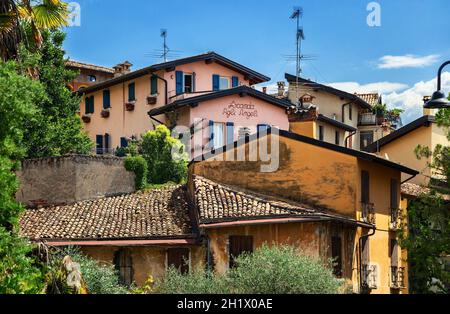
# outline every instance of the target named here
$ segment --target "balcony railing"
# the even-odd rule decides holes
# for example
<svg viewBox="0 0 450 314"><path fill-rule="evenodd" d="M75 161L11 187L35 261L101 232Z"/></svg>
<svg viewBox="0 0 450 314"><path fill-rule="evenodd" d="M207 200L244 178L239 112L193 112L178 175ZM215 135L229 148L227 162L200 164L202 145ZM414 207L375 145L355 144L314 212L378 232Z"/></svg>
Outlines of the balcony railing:
<svg viewBox="0 0 450 314"><path fill-rule="evenodd" d="M390 229L395 231L399 229L401 225L402 221L402 214L401 209L397 208L391 208L390 224L389 225Z"/></svg>
<svg viewBox="0 0 450 314"><path fill-rule="evenodd" d="M369 223L375 225L376 221L376 217L375 213L374 204L370 203L362 203L361 212L362 212L361 219L364 222Z"/></svg>
<svg viewBox="0 0 450 314"><path fill-rule="evenodd" d="M376 265L371 265L364 263L366 264L362 264L361 270L362 288L364 289L363 293L369 292L367 291L371 289L376 289L378 285L377 286L378 276L378 269Z"/></svg>
<svg viewBox="0 0 450 314"><path fill-rule="evenodd" d="M359 116L359 121L358 119L359 125L376 125L377 121L377 118L375 114L371 113L361 113Z"/></svg>
<svg viewBox="0 0 450 314"><path fill-rule="evenodd" d="M391 266L391 288L398 289L405 288L405 268L403 267Z"/></svg>

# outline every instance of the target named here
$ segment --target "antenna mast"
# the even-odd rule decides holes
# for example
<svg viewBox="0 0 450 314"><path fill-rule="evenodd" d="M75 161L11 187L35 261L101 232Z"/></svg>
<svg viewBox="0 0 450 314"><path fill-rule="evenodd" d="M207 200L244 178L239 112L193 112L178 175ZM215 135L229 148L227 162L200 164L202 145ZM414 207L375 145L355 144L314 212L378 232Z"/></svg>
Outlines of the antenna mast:
<svg viewBox="0 0 450 314"><path fill-rule="evenodd" d="M166 43L167 35L167 29L161 29L161 37L163 37L163 54L162 56L164 60L164 62L166 62L168 61L168 57L169 49Z"/></svg>
<svg viewBox="0 0 450 314"><path fill-rule="evenodd" d="M296 19L297 26L296 31L296 45L297 49L296 58L296 85L297 83L296 90L296 99L299 105L299 79L301 75L302 70L301 69L301 61L302 57L301 52L301 42L305 39L304 34L303 28L301 27L300 26L300 19L303 15L303 9L300 7L294 7L293 13L292 14L290 18L292 19Z"/></svg>

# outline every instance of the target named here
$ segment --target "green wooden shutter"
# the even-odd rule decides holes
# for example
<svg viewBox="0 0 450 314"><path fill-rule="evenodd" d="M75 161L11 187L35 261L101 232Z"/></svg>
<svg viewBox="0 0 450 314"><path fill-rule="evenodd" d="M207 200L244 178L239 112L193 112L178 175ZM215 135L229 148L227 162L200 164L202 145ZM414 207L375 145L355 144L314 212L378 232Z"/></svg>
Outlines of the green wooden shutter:
<svg viewBox="0 0 450 314"><path fill-rule="evenodd" d="M106 109L110 108L110 91L108 90L104 90L103 93L103 108Z"/></svg>
<svg viewBox="0 0 450 314"><path fill-rule="evenodd" d="M156 75L152 75L151 80L151 95L154 95L158 93L158 79Z"/></svg>
<svg viewBox="0 0 450 314"><path fill-rule="evenodd" d="M131 103L131 101L135 101L136 100L135 93L135 83L133 82L128 85L128 99Z"/></svg>

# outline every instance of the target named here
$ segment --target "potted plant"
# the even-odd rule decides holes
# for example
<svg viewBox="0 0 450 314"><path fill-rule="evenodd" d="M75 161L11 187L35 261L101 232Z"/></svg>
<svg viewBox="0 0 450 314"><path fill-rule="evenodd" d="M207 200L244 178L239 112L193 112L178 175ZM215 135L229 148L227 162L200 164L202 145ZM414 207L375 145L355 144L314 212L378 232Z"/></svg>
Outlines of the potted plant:
<svg viewBox="0 0 450 314"><path fill-rule="evenodd" d="M82 117L83 122L86 123L90 123L91 121L91 114L84 114Z"/></svg>
<svg viewBox="0 0 450 314"><path fill-rule="evenodd" d="M128 102L125 104L126 108L126 111L134 111L135 107L135 101L132 101Z"/></svg>
<svg viewBox="0 0 450 314"><path fill-rule="evenodd" d="M155 105L157 102L157 94L152 94L154 95L151 95L147 97L147 101L148 105Z"/></svg>
<svg viewBox="0 0 450 314"><path fill-rule="evenodd" d="M103 109L101 113L102 118L108 118L110 115L110 110L108 107L107 109Z"/></svg>

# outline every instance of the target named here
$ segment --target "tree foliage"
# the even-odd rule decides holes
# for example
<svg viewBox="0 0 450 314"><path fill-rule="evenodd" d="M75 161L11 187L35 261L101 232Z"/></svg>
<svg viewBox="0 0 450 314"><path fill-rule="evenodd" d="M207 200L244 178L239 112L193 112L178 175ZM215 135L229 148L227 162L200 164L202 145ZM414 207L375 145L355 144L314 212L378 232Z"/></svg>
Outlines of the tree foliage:
<svg viewBox="0 0 450 314"><path fill-rule="evenodd" d="M0 0L0 56L5 60L16 58L20 43L24 43L29 51L35 51L41 48L43 40L42 32L46 30L53 30L67 25L68 15L69 14L66 2L58 0Z"/></svg>
<svg viewBox="0 0 450 314"><path fill-rule="evenodd" d="M145 133L139 145L139 150L146 161L147 162L148 170L147 182L153 184L161 184L169 182L179 183L186 179L187 173L187 156L184 152L184 147L181 141L172 137L168 128L163 125L159 125L155 130Z"/></svg>
<svg viewBox="0 0 450 314"><path fill-rule="evenodd" d="M408 208L408 215L409 233L401 232L401 245L408 249L411 276L412 278L411 287L414 293L428 293L433 292L448 293L450 286L450 271L448 258L450 254L450 185L449 181L450 171L450 146L439 145L433 149L429 147L417 146L416 153L419 158L431 158L429 165L435 177L430 181L429 192L420 196L415 200L411 201ZM446 131L448 139L450 140L450 109L441 109L436 116L436 123Z"/></svg>
<svg viewBox="0 0 450 314"><path fill-rule="evenodd" d="M74 153L88 154L94 145L82 127L81 118L76 114L79 110L80 98L72 93L67 87L67 83L73 80L77 76L76 72L67 69L65 65L64 52L62 45L66 35L59 31L44 31L43 36L43 44L39 53L31 54L24 49L21 50L21 63L24 71L34 63L39 72L37 78L45 90L46 96L36 103L37 111L33 117L27 121L25 135L27 139L26 146L28 159L48 156L57 156Z"/></svg>
<svg viewBox="0 0 450 314"><path fill-rule="evenodd" d="M286 246L275 246L271 247L264 245L252 254L243 254L236 259L237 266L229 270L226 274L222 275L196 270L184 276L174 269L170 270L163 280L158 283L155 291L162 293L189 294L314 294L334 294L343 293L345 289L343 281L334 277L331 269L316 259L306 256L292 247Z"/></svg>
<svg viewBox="0 0 450 314"><path fill-rule="evenodd" d="M26 243L17 237L17 224L19 215L23 207L15 201L15 195L18 185L14 172L20 166L20 160L26 152L22 145L24 141L24 124L37 112L34 103L45 97L44 89L39 83L19 74L17 64L13 62L4 63L0 61L0 293L35 293L40 292L42 280L40 271L35 265L33 259L27 256L32 250Z"/></svg>

